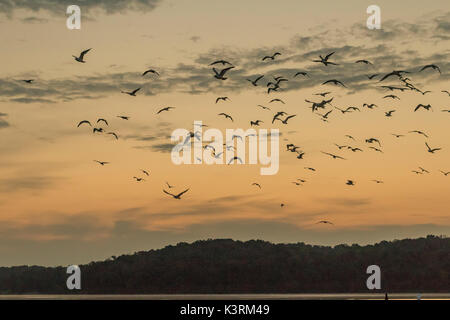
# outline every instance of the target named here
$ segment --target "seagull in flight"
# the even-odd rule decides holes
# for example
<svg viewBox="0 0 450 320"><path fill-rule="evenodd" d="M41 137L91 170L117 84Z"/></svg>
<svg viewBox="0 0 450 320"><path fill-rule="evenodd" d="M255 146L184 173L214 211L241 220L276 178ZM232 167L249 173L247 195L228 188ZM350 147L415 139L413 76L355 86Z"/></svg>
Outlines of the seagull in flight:
<svg viewBox="0 0 450 320"><path fill-rule="evenodd" d="M167 185L169 189L174 188L174 186L170 185L167 181L166 184Z"/></svg>
<svg viewBox="0 0 450 320"><path fill-rule="evenodd" d="M228 165L230 164L235 160L240 160L238 161L242 164L243 162L241 158L237 156L235 156L229 160Z"/></svg>
<svg viewBox="0 0 450 320"><path fill-rule="evenodd" d="M323 63L325 66L332 65L336 65L338 64L328 61L328 59L336 52L333 52L329 54L324 57L323 58L320 54L319 56L320 60L313 60L313 62Z"/></svg>
<svg viewBox="0 0 450 320"><path fill-rule="evenodd" d="M415 107L414 112L415 112L419 110L421 108L422 108L428 111L431 109L433 112L432 107L430 104L426 105L422 104L419 104Z"/></svg>
<svg viewBox="0 0 450 320"><path fill-rule="evenodd" d="M145 170L141 169L140 170L147 176L149 176L149 172Z"/></svg>
<svg viewBox="0 0 450 320"><path fill-rule="evenodd" d="M321 151L321 153L331 156L333 159L339 159L346 160L346 159L340 156L339 156L329 153Z"/></svg>
<svg viewBox="0 0 450 320"><path fill-rule="evenodd" d="M398 96L394 95L387 95L383 97L383 99L387 98L391 98L395 100L396 99L400 100L400 98Z"/></svg>
<svg viewBox="0 0 450 320"><path fill-rule="evenodd" d="M388 78L395 75L395 76L399 76L397 77L401 78L403 73L411 73L407 71L397 70L396 70L392 71L393 72L387 74L380 79L379 82L383 81Z"/></svg>
<svg viewBox="0 0 450 320"><path fill-rule="evenodd" d="M129 120L130 117L126 116L116 116L119 118L123 120Z"/></svg>
<svg viewBox="0 0 450 320"><path fill-rule="evenodd" d="M218 102L222 100L223 101L231 100L227 97L225 96L223 97L219 97L217 98L215 103L217 104Z"/></svg>
<svg viewBox="0 0 450 320"><path fill-rule="evenodd" d="M379 140L375 138L368 138L370 139L366 139L365 142L368 143L374 143L374 142L378 143L381 148L381 144Z"/></svg>
<svg viewBox="0 0 450 320"><path fill-rule="evenodd" d="M229 78L224 77L226 73L230 70L234 68L234 66L233 66L222 69L220 72L216 70L218 69L213 68L212 70L213 70L215 74L214 76L215 78L221 80L225 80Z"/></svg>
<svg viewBox="0 0 450 320"><path fill-rule="evenodd" d="M313 95L319 95L323 97L324 97L332 92L323 92L321 93L316 93Z"/></svg>
<svg viewBox="0 0 450 320"><path fill-rule="evenodd" d="M294 78L300 75L309 77L308 73L303 71L301 71L297 72L294 76Z"/></svg>
<svg viewBox="0 0 450 320"><path fill-rule="evenodd" d="M279 120L281 120L277 117L286 115L286 112L280 111L281 112L277 112L274 116L272 122L273 125L274 121L278 119Z"/></svg>
<svg viewBox="0 0 450 320"><path fill-rule="evenodd" d="M82 51L78 57L73 55L74 59L79 62L81 63L85 63L87 61L84 61L84 56L93 48L89 48L89 49Z"/></svg>
<svg viewBox="0 0 450 320"><path fill-rule="evenodd" d="M256 125L254 126L259 126L261 122L262 123L265 122L261 120L257 120L255 121L250 121L251 126Z"/></svg>
<svg viewBox="0 0 450 320"><path fill-rule="evenodd" d="M371 75L367 75L368 79L371 80L375 77L379 75L380 74L373 74Z"/></svg>
<svg viewBox="0 0 450 320"><path fill-rule="evenodd" d="M144 76L149 73L151 73L155 74L159 76L159 73L153 69L149 69L147 70L141 75Z"/></svg>
<svg viewBox="0 0 450 320"><path fill-rule="evenodd" d="M425 144L428 150L426 150L430 153L435 153L435 152L440 150L443 148L432 148L434 149L430 148L430 147L427 143L426 141Z"/></svg>
<svg viewBox="0 0 450 320"><path fill-rule="evenodd" d="M352 186L356 185L354 184L356 183L352 180L347 180L346 184Z"/></svg>
<svg viewBox="0 0 450 320"><path fill-rule="evenodd" d="M315 224L329 224L334 225L332 222L324 220L318 222Z"/></svg>
<svg viewBox="0 0 450 320"><path fill-rule="evenodd" d="M385 183L383 181L379 180L371 180L374 182L378 184Z"/></svg>
<svg viewBox="0 0 450 320"><path fill-rule="evenodd" d="M256 105L259 107L265 110L271 110L271 109L262 105Z"/></svg>
<svg viewBox="0 0 450 320"><path fill-rule="evenodd" d="M375 150L377 152L383 153L383 151L382 150L375 147L372 147L372 146L368 148Z"/></svg>
<svg viewBox="0 0 450 320"><path fill-rule="evenodd" d="M364 60L363 59L355 61L355 63L362 63L368 65L368 64L372 65L372 63L367 60Z"/></svg>
<svg viewBox="0 0 450 320"><path fill-rule="evenodd" d="M133 178L138 182L144 181L144 178L142 178L134 176Z"/></svg>
<svg viewBox="0 0 450 320"><path fill-rule="evenodd" d="M421 68L419 72L423 71L429 68L431 68L438 71L440 74L441 72L440 68L436 65L432 64L428 65L427 65Z"/></svg>
<svg viewBox="0 0 450 320"><path fill-rule="evenodd" d="M439 171L445 176L449 175L450 174L450 170L449 172L445 172L441 170Z"/></svg>
<svg viewBox="0 0 450 320"><path fill-rule="evenodd" d="M233 122L234 122L233 118L229 115L225 113L220 113L217 115L222 116L220 115L224 116L224 117L229 119Z"/></svg>
<svg viewBox="0 0 450 320"><path fill-rule="evenodd" d="M261 185L258 183L252 183L252 185L254 185L258 187L260 188L258 189L261 189Z"/></svg>
<svg viewBox="0 0 450 320"><path fill-rule="evenodd" d="M187 189L180 193L175 195L175 194L170 193L163 189L163 192L167 194L172 196L175 200L176 199L180 200L182 195L188 191L190 190L188 189Z"/></svg>
<svg viewBox="0 0 450 320"><path fill-rule="evenodd" d="M397 138L404 137L404 135L398 134L390 134Z"/></svg>
<svg viewBox="0 0 450 320"><path fill-rule="evenodd" d="M119 139L117 134L113 132L109 132L106 134L114 136L117 141Z"/></svg>
<svg viewBox="0 0 450 320"><path fill-rule="evenodd" d="M97 124L98 123L102 121L108 126L108 123L105 119L101 118L97 120Z"/></svg>
<svg viewBox="0 0 450 320"><path fill-rule="evenodd" d="M334 79L330 79L332 80L328 80L322 83L322 85L324 85L330 83L337 85L342 85L340 86L346 87L341 81Z"/></svg>
<svg viewBox="0 0 450 320"><path fill-rule="evenodd" d="M158 114L164 111L170 111L171 109L175 109L175 107L166 107L164 108L163 108L156 112L158 113L155 114Z"/></svg>
<svg viewBox="0 0 450 320"><path fill-rule="evenodd" d="M277 55L281 55L281 54L280 52L276 52L271 56L264 56L266 57L262 58L262 61L266 61L264 60L269 59L274 60Z"/></svg>
<svg viewBox="0 0 450 320"><path fill-rule="evenodd" d="M232 64L227 61L223 60L219 60L217 61L216 61L210 64L210 66L217 64L227 65L227 64L231 66Z"/></svg>
<svg viewBox="0 0 450 320"><path fill-rule="evenodd" d="M104 164L109 164L109 162L100 161L96 160L93 161L96 162L100 164L102 166L106 165Z"/></svg>
<svg viewBox="0 0 450 320"><path fill-rule="evenodd" d="M248 79L246 80L250 82L254 85L252 86L257 86L257 82L265 76L263 75L260 76L255 79L255 80Z"/></svg>
<svg viewBox="0 0 450 320"><path fill-rule="evenodd" d="M131 96L136 96L136 93L142 88L138 88L130 92L122 91L120 92L126 94L127 94Z"/></svg>
<svg viewBox="0 0 450 320"><path fill-rule="evenodd" d="M291 118L295 117L297 115L291 115L287 116L284 120L282 120L277 117L273 119L275 120L280 120L283 124L287 124L288 120Z"/></svg>
<svg viewBox="0 0 450 320"><path fill-rule="evenodd" d="M92 127L91 123L87 120L82 120L84 121L78 122L80 123L76 126L79 127L83 124L87 124Z"/></svg>
<svg viewBox="0 0 450 320"><path fill-rule="evenodd" d="M418 130L412 130L414 131L409 131L409 133L417 133L422 135L426 137L427 138L429 138L429 136L423 132Z"/></svg>
<svg viewBox="0 0 450 320"><path fill-rule="evenodd" d="M28 84L30 84L35 80L31 79L27 79L23 80L20 81L24 82Z"/></svg>
<svg viewBox="0 0 450 320"><path fill-rule="evenodd" d="M269 103L275 102L279 102L283 104L285 104L283 100L276 98L274 100L273 98L270 102L269 100Z"/></svg>
<svg viewBox="0 0 450 320"><path fill-rule="evenodd" d="M387 112L385 112L385 116L388 117L392 117L392 114L397 110L391 110Z"/></svg>

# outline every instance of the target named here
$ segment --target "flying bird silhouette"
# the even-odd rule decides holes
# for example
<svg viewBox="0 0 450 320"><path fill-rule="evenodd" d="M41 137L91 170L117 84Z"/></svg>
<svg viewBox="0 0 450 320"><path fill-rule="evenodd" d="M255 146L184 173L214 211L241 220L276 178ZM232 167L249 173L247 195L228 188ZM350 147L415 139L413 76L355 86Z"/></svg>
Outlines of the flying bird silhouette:
<svg viewBox="0 0 450 320"><path fill-rule="evenodd" d="M325 66L332 65L336 65L338 64L328 61L328 59L336 52L333 52L329 54L324 57L323 58L320 54L319 56L320 60L313 60L313 62L323 63Z"/></svg>
<svg viewBox="0 0 450 320"><path fill-rule="evenodd" d="M171 196L175 199L176 199L180 200L182 195L188 191L190 190L188 189L187 189L182 192L178 194L176 194L176 195L166 191L166 190L163 189L163 192Z"/></svg>
<svg viewBox="0 0 450 320"><path fill-rule="evenodd" d="M225 96L223 97L219 97L217 98L215 103L217 104L219 101L225 101L229 100L229 98Z"/></svg>
<svg viewBox="0 0 450 320"><path fill-rule="evenodd" d="M225 113L220 113L217 115L222 116L220 115L224 116L224 117L229 119L233 122L234 122L233 118L229 115Z"/></svg>
<svg viewBox="0 0 450 320"><path fill-rule="evenodd" d="M89 49L82 51L78 57L73 55L74 59L79 62L81 63L85 63L87 61L84 61L84 56L93 48L89 48Z"/></svg>
<svg viewBox="0 0 450 320"><path fill-rule="evenodd" d="M429 136L425 133L419 130L412 130L414 131L409 131L409 133L417 133L426 137L427 138L429 138Z"/></svg>
<svg viewBox="0 0 450 320"><path fill-rule="evenodd" d="M102 122L104 122L108 127L108 123L105 119L101 118L97 120L97 123Z"/></svg>
<svg viewBox="0 0 450 320"><path fill-rule="evenodd" d="M430 104L426 105L422 104L419 104L415 107L414 112L415 112L419 110L421 108L422 108L428 111L431 109L432 111L432 106Z"/></svg>
<svg viewBox="0 0 450 320"><path fill-rule="evenodd" d="M343 158L343 157L329 153L321 151L321 153L331 156L333 159L338 159L347 160Z"/></svg>
<svg viewBox="0 0 450 320"><path fill-rule="evenodd" d="M254 185L258 187L260 188L258 189L261 189L261 185L258 183L252 183L252 185Z"/></svg>
<svg viewBox="0 0 450 320"><path fill-rule="evenodd" d="M421 68L419 72L423 71L429 68L432 68L433 70L437 70L440 74L441 72L440 68L436 65L432 64L429 65L427 65Z"/></svg>
<svg viewBox="0 0 450 320"><path fill-rule="evenodd" d="M341 81L334 79L330 79L332 80L328 80L322 83L322 85L324 85L330 83L334 84L335 85L340 85L344 87L346 87Z"/></svg>
<svg viewBox="0 0 450 320"><path fill-rule="evenodd" d="M285 104L284 101L278 98L274 98L276 99L272 99L272 100L268 102L270 103L275 102L279 102L283 104Z"/></svg>
<svg viewBox="0 0 450 320"><path fill-rule="evenodd" d="M142 88L138 88L130 92L122 91L120 92L126 94L127 94L131 96L136 96L136 93Z"/></svg>
<svg viewBox="0 0 450 320"><path fill-rule="evenodd" d="M98 163L102 166L106 165L104 164L109 164L109 162L94 160L93 161Z"/></svg>
<svg viewBox="0 0 450 320"><path fill-rule="evenodd" d="M117 141L119 139L117 134L113 132L108 132L107 134L114 136Z"/></svg>
<svg viewBox="0 0 450 320"><path fill-rule="evenodd" d="M247 79L247 81L251 82L253 86L257 86L257 82L265 76L263 75L260 76L255 79L256 80Z"/></svg>
<svg viewBox="0 0 450 320"><path fill-rule="evenodd" d="M368 65L368 64L372 65L372 63L367 60L364 60L363 59L355 61L355 63L362 63Z"/></svg>
<svg viewBox="0 0 450 320"><path fill-rule="evenodd" d="M232 64L227 61L223 60L219 60L217 61L216 61L210 64L210 66L217 64L227 65L227 64L231 66Z"/></svg>
<svg viewBox="0 0 450 320"><path fill-rule="evenodd" d="M167 107L163 108L156 112L158 113L155 114L160 114L162 112L166 111L170 111L171 109L175 109L175 107Z"/></svg>
<svg viewBox="0 0 450 320"><path fill-rule="evenodd" d="M427 143L426 141L425 144L428 150L426 150L430 153L435 153L437 151L442 150L442 148L431 148Z"/></svg>
<svg viewBox="0 0 450 320"><path fill-rule="evenodd" d="M329 224L334 225L332 222L324 220L318 222L315 224Z"/></svg>
<svg viewBox="0 0 450 320"><path fill-rule="evenodd" d="M220 72L216 70L218 69L213 68L212 70L213 70L215 74L214 76L215 78L221 80L225 80L229 78L224 77L226 73L230 70L234 68L234 66L233 66L222 69Z"/></svg>
<svg viewBox="0 0 450 320"><path fill-rule="evenodd" d="M92 127L91 123L87 120L82 120L84 121L80 121L78 125L76 126L79 127L83 124L87 124Z"/></svg>
<svg viewBox="0 0 450 320"><path fill-rule="evenodd" d="M269 56L269 55L264 57L263 59L262 57L262 61L266 61L264 60L269 59L274 60L277 55L281 55L281 53L279 52L275 52L273 55Z"/></svg>
<svg viewBox="0 0 450 320"><path fill-rule="evenodd" d="M159 76L159 73L153 69L149 69L147 70L141 75L144 76L149 73L155 74Z"/></svg>

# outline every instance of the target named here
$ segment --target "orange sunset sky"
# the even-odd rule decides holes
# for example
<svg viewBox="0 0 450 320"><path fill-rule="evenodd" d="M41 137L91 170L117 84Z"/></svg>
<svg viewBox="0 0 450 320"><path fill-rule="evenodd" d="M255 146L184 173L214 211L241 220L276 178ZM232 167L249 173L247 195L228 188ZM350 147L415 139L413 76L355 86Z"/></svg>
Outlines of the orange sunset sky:
<svg viewBox="0 0 450 320"><path fill-rule="evenodd" d="M27 264L52 265L80 264L114 255L158 248L179 242L210 238L261 239L276 242L303 242L322 245L360 244L432 234L448 236L450 229L450 176L442 173L450 171L450 112L450 95L442 91L450 91L450 6L448 1L336 1L176 0L116 1L114 6L105 0L66 2L68 1L0 1L0 29L2 70L0 80L0 266ZM280 128L280 165L277 175L260 176L260 165L174 165L169 157L172 130L183 128L193 131L193 121L198 120L212 128L250 128L250 120L263 120L260 129ZM396 76L379 83L381 76L393 70L408 70L411 84L428 94L410 90L401 92L382 89L381 85L402 86ZM334 97L328 122L323 122L304 99L320 102L322 97L313 94L330 90L327 98ZM66 6L77 3L81 9L81 31L66 28ZM225 81L216 80L209 64L222 58L235 65ZM381 30L368 30L366 7L375 3L381 7ZM105 118L110 125L102 127L119 135L117 142L111 135L92 133L92 127L76 125L86 119L94 125L98 118ZM278 92L267 93L266 85L276 75L290 80L281 84ZM286 124L271 119L277 110L297 115ZM178 201L163 193L166 181L173 186L171 192L189 191ZM331 60L339 65L326 66L311 61L334 51ZM288 142L297 145L305 154L303 160L285 149ZM365 140L372 137L379 139L383 153L371 150ZM86 64L78 63L71 57L88 48L94 48L85 56ZM321 84L328 79L338 79L348 87ZM335 144L359 147L363 152L338 149ZM333 107L344 109L354 105L361 110L344 114ZM428 63L438 65L442 73L431 69L419 70ZM431 111L413 109L420 103L433 106ZM264 75L257 88L246 81ZM427 151L425 143L443 149L432 154ZM278 51L282 54L272 61L261 59ZM135 97L120 93L142 87ZM343 156L346 160L332 159L321 151ZM372 110L362 107L363 103L374 103L379 107ZM293 77L297 71L307 71L310 77ZM141 73L150 68L157 70L161 76ZM176 108L156 115L158 110L168 105ZM222 112L232 115L234 122L217 115ZM230 101L214 103L219 96L228 96ZM373 65L354 63L359 59L368 59ZM268 103L273 98L282 99L286 104ZM420 166L430 173L413 174ZM307 181L300 186L293 184L299 177ZM321 220L333 221L334 225L315 224ZM430 137L414 134L411 130L421 130ZM384 116L388 110L397 110L391 118ZM111 162L102 167L92 160ZM390 94L397 95L401 100L382 97ZM345 185L348 179L355 180L355 186ZM133 176L146 178L143 182L134 181ZM366 77L371 74L381 74L372 80ZM130 116L129 120L118 119L118 115ZM150 171L147 178L139 169ZM30 85L22 79L35 79ZM257 104L271 108L263 111ZM303 167L315 167L316 173Z"/></svg>

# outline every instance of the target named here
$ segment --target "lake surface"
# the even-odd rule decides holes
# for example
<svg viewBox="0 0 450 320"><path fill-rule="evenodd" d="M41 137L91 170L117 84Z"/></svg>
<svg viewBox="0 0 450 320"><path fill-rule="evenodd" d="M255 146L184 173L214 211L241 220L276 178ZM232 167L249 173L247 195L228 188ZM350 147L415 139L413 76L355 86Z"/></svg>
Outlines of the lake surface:
<svg viewBox="0 0 450 320"><path fill-rule="evenodd" d="M0 300L384 300L385 296L384 293L376 293L372 294L208 294L196 294L154 295L64 295L0 295ZM420 294L420 300L450 300L450 292L448 293L430 293ZM400 293L398 294L388 294L390 300L418 300L418 293Z"/></svg>

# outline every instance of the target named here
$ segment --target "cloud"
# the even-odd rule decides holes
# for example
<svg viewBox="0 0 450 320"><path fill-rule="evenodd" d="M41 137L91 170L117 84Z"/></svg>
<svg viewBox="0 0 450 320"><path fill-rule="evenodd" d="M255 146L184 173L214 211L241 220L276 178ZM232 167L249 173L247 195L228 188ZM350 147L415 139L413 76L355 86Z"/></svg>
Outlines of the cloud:
<svg viewBox="0 0 450 320"><path fill-rule="evenodd" d="M371 200L367 198L321 198L320 201L323 202L336 205L348 207L356 207L363 206L367 205L371 203Z"/></svg>
<svg viewBox="0 0 450 320"><path fill-rule="evenodd" d="M411 76L413 83L423 85L430 81L444 81L449 77L446 71L450 66L448 50L430 54L421 53L418 44L427 41L434 43L433 36L440 34L449 26L445 19L450 15L445 14L429 18L427 23L412 24L395 21L385 21L382 30L370 30L358 24L346 28L321 31L309 36L296 36L283 46L275 48L257 48L249 49L215 48L199 55L191 63L180 63L171 68L160 69L161 77L154 78L151 85L142 85L141 72L115 72L70 78L38 80L30 86L8 78L0 79L0 96L12 102L21 103L50 103L58 101L71 101L79 99L98 99L117 94L122 90L131 90L142 86L138 95L152 96L165 93L180 92L194 95L224 92L236 93L252 90L267 92L266 84L272 80L270 75L282 75L288 78L288 82L281 83L279 92L295 91L312 87L335 88L321 84L328 79L338 79L348 86L347 94L353 94L362 90L381 90L376 81L369 81L366 74L373 73L385 74L396 68L415 72ZM217 59L225 59L237 66L228 73L229 79L225 81L215 80L209 63ZM336 52L331 59L340 65L326 67L310 60L331 52ZM417 73L418 67L435 62L444 73L439 77L429 72ZM282 51L282 55L273 61L262 62L261 57L273 51ZM267 75L260 81L260 87L254 88L247 80L261 74ZM299 70L307 71L310 77L291 78ZM358 59L368 59L374 66L367 66L354 63Z"/></svg>
<svg viewBox="0 0 450 320"><path fill-rule="evenodd" d="M4 178L0 179L0 192L6 193L11 192L31 190L33 191L42 190L43 188L47 188L53 185L57 181L61 179L59 178L47 176L31 176L29 177L24 177Z"/></svg>
<svg viewBox="0 0 450 320"><path fill-rule="evenodd" d="M1 118L3 118L8 116L8 114L0 112L0 129L5 128L10 126L10 124L5 120Z"/></svg>
<svg viewBox="0 0 450 320"><path fill-rule="evenodd" d="M39 23L43 23L48 22L48 19L36 17L27 17L20 20L24 23L32 24Z"/></svg>
<svg viewBox="0 0 450 320"><path fill-rule="evenodd" d="M121 209L122 217L112 222L105 223L100 220L95 213L83 213L69 216L58 214L58 220L48 224L36 222L23 225L0 222L0 245L1 266L24 265L42 265L47 266L77 264L106 259L111 256L156 249L182 242L191 242L202 239L214 238L216 239L225 238L245 241L253 239L260 239L277 243L293 243L302 242L315 245L332 245L357 243L361 245L370 244L385 240L422 237L429 234L440 235L450 234L450 225L421 224L413 225L386 225L362 226L347 228L325 228L321 225L316 225L312 228L305 228L286 222L246 218L230 221L206 222L189 225L182 229L158 230L147 230L140 220L135 219L134 212L139 212L139 208Z"/></svg>
<svg viewBox="0 0 450 320"><path fill-rule="evenodd" d="M113 0L115 1L107 0L90 0L88 1L82 1L79 5L82 11L86 10L86 12L96 11L100 11L107 14L123 13L127 11L147 12L156 8L163 0ZM4 13L8 16L10 16L17 10L23 9L35 12L44 11L54 14L58 14L65 13L67 7L74 4L74 1L70 0L0 0L0 12Z"/></svg>

